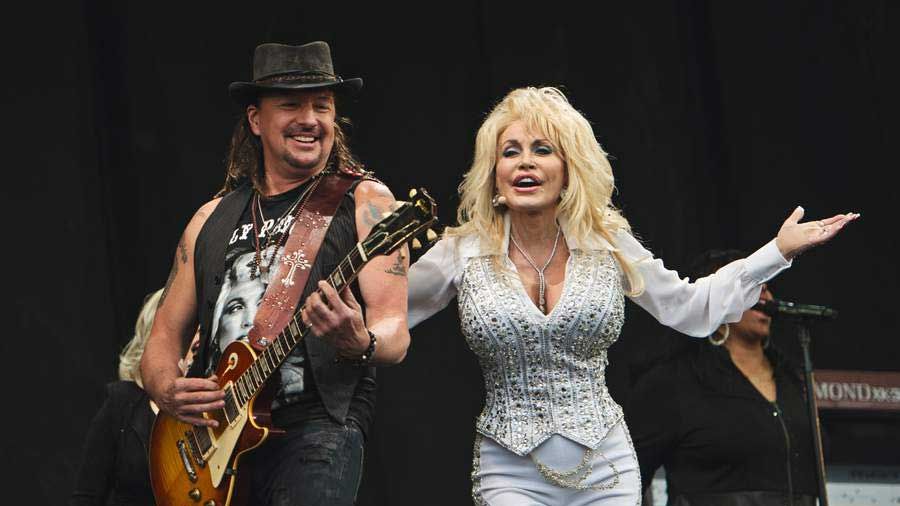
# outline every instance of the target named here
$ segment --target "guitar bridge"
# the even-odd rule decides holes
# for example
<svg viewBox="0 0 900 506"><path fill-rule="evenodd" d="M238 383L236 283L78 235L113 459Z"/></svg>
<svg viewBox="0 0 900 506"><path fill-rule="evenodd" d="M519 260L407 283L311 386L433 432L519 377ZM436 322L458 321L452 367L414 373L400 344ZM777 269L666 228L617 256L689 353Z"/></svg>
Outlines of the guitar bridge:
<svg viewBox="0 0 900 506"><path fill-rule="evenodd" d="M196 482L198 478L197 474L190 460L188 453L187 445L183 440L179 439L176 444L178 449L179 454L186 472L191 482Z"/></svg>

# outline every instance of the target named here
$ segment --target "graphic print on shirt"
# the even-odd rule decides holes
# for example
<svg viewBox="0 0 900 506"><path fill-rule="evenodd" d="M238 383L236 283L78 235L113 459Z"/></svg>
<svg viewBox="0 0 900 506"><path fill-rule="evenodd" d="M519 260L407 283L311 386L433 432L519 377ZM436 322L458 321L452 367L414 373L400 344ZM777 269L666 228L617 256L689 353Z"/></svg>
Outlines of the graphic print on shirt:
<svg viewBox="0 0 900 506"><path fill-rule="evenodd" d="M293 229L293 216L287 215L278 220L270 219L261 224L258 240L262 250L260 255L261 265L271 269L257 269L255 247L252 222L239 224L232 233L226 253L225 269L222 286L214 307L210 343L212 357L207 374L212 373L224 350L231 342L238 340L246 342L260 304L283 256L283 247L277 247L279 236ZM272 405L273 409L295 402L304 392L305 383L304 378L305 354L302 346L298 346L279 368L280 386ZM271 246L265 247L267 240ZM270 231L273 237L269 239Z"/></svg>

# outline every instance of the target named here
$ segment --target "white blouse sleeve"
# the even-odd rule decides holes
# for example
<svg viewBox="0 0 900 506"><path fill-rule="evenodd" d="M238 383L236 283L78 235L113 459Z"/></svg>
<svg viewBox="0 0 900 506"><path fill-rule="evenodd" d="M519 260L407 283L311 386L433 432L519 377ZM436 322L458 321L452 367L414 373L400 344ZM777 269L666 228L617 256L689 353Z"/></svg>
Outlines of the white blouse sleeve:
<svg viewBox="0 0 900 506"><path fill-rule="evenodd" d="M458 279L461 274L460 263L456 246L456 239L443 238L413 264L409 269L408 290L408 324L410 328L427 319L444 308L456 296Z"/></svg>
<svg viewBox="0 0 900 506"><path fill-rule="evenodd" d="M721 324L739 321L743 313L758 302L761 291L761 285L792 264L782 256L773 240L749 256L726 265L713 274L692 282L680 278L677 272L666 268L661 260L656 258L629 233L622 231L617 236L616 246L624 257L629 260L643 279L645 292L631 299L652 315L661 323L683 333L697 337L705 337L713 333Z"/></svg>

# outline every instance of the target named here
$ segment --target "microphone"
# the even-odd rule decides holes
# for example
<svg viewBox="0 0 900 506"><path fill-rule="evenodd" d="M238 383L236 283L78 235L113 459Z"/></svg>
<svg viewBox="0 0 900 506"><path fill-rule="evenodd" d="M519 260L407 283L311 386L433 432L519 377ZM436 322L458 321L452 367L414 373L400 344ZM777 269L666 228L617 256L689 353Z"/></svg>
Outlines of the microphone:
<svg viewBox="0 0 900 506"><path fill-rule="evenodd" d="M817 319L825 319L834 320L839 316L836 310L823 306L817 305L801 304L775 299L774 300L757 303L752 308L763 312L773 318L780 317L787 317Z"/></svg>

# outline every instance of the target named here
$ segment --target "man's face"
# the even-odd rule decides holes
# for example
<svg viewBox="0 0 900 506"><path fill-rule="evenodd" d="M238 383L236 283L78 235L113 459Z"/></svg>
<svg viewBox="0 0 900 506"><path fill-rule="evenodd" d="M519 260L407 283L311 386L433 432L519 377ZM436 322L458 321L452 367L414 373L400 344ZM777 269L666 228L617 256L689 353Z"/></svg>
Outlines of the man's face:
<svg viewBox="0 0 900 506"><path fill-rule="evenodd" d="M326 88L306 91L302 90L281 92L260 97L258 105L247 106L247 113L251 130L261 139L266 169L279 171L290 177L309 177L324 169L334 144L336 115L334 93Z"/></svg>

